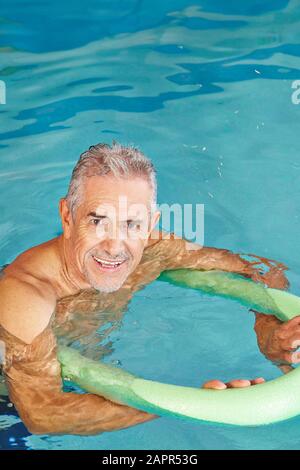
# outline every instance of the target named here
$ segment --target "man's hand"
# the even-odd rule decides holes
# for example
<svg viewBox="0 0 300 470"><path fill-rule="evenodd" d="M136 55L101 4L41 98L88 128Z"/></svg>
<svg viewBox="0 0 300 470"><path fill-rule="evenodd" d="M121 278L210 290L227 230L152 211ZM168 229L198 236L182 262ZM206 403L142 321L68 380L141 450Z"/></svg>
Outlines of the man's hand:
<svg viewBox="0 0 300 470"><path fill-rule="evenodd" d="M219 380L211 380L203 384L202 388L206 389L210 389L221 390L228 388L244 388L252 385L256 385L265 382L264 378L260 377L252 380L238 379L236 379L229 382L225 383Z"/></svg>
<svg viewBox="0 0 300 470"><path fill-rule="evenodd" d="M297 349L300 345L300 315L287 322L283 323L277 320L271 328L261 328L258 319L257 322L256 329L259 330L258 341L259 347L262 353L271 361L278 364L283 364L300 363L300 352L297 352ZM261 319L262 322L265 319Z"/></svg>

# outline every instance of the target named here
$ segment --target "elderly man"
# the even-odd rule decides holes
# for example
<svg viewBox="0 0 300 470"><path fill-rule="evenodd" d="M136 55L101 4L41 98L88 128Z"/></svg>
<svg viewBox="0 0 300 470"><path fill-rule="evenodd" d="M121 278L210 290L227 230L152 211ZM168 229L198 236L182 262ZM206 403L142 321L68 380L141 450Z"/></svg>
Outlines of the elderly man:
<svg viewBox="0 0 300 470"><path fill-rule="evenodd" d="M91 304L103 303L103 310L116 311L127 304L133 293L158 277L163 270L179 268L218 269L238 273L270 284L274 287L285 287L285 281L282 266L273 266L267 275L262 276L254 264L226 250L197 246L182 239L153 230L161 214L153 209L156 196L156 180L153 165L139 150L114 143L111 147L105 144L98 144L83 153L73 171L67 196L60 200L60 213L63 229L62 235L30 249L21 254L4 269L0 283L1 306L0 311L0 340L5 352L3 368L10 398L28 429L33 433L54 433L91 434L123 428L152 419L154 415L112 402L92 394L80 394L62 391L60 367L56 354L57 337L54 333L65 326L72 311L70 306L82 299L82 293L86 293L84 306L90 294ZM236 380L226 384L220 381L210 381L203 386L218 389L254 385L264 379ZM269 329L263 316L258 313L257 331L265 345L266 334L258 331ZM276 322L275 331L286 331Z"/></svg>

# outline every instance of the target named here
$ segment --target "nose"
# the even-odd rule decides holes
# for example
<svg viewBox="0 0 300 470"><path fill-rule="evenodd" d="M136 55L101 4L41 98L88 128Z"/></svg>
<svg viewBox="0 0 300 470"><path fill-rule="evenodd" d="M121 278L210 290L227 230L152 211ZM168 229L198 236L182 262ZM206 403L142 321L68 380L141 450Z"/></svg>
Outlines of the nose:
<svg viewBox="0 0 300 470"><path fill-rule="evenodd" d="M102 249L111 257L116 258L124 251L123 248L123 242L121 239L111 238L106 238L101 244Z"/></svg>

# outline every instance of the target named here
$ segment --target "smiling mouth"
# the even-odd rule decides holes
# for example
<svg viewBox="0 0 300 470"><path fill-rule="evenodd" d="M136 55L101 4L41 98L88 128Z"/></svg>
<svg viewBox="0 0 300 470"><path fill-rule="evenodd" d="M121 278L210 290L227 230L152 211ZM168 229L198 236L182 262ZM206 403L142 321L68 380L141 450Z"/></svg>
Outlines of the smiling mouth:
<svg viewBox="0 0 300 470"><path fill-rule="evenodd" d="M94 259L98 266L105 270L114 271L115 271L121 267L125 262L127 260L112 261L99 258L93 255L93 259Z"/></svg>

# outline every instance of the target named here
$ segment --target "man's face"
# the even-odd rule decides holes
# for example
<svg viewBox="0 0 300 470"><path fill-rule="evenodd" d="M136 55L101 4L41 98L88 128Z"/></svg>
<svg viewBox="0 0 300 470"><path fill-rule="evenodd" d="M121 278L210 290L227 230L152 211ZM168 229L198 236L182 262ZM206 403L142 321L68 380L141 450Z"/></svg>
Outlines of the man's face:
<svg viewBox="0 0 300 470"><path fill-rule="evenodd" d="M147 181L141 178L117 178L110 176L95 176L86 179L82 191L82 199L76 210L73 221L70 213L61 217L67 221L67 225L64 224L64 235L69 241L72 257L71 263L90 285L101 292L113 292L120 288L126 279L139 263L151 231L159 218L158 211L151 217L152 188Z"/></svg>

